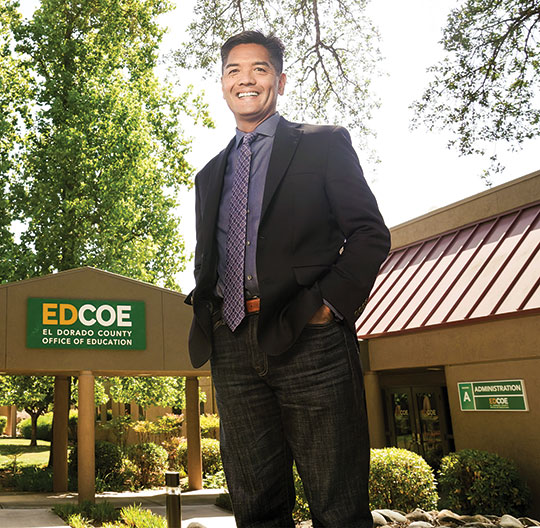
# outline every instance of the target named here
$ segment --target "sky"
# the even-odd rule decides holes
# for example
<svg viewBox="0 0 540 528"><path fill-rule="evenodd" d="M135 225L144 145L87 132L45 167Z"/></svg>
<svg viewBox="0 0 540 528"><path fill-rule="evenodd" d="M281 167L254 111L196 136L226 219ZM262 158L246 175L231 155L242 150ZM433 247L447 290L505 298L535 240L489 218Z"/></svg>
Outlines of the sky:
<svg viewBox="0 0 540 528"><path fill-rule="evenodd" d="M431 77L425 71L442 57L442 47L439 43L448 13L458 3L454 0L372 0L368 11L381 36L380 46L384 59L380 67L385 75L374 81L374 91L381 100L381 108L375 113L372 125L378 136L372 143L381 162L376 168L363 161L362 151L357 151L367 179L377 199L387 226L392 227L487 189L480 175L490 162L478 156L460 157L456 152L447 148L449 136L443 133L430 132L425 129L410 130L412 111L408 108L414 100L420 98ZM211 115L217 125L214 130L193 129L192 134L194 138L193 150L188 160L199 169L225 146L234 133L235 122L222 97L218 81L205 83L205 91ZM506 155L503 148L497 147L497 151L506 169L491 179L494 186L540 169L540 141L528 142L523 150ZM189 252L194 250L193 205L193 192L182 192L181 199L182 232ZM176 31L168 33L163 47L173 47L182 41L182 29L188 23L190 10L183 1L183 8L168 17ZM190 291L194 284L192 277L192 265L188 263L188 269L178 277L183 292ZM191 82L200 83L195 72Z"/></svg>
<svg viewBox="0 0 540 528"><path fill-rule="evenodd" d="M384 58L380 67L385 74L374 82L374 91L383 104L375 113L371 126L377 132L377 138L370 142L382 162L375 168L366 162L367 155L357 149L367 179L377 199L388 227L394 226L487 189L480 175L490 161L477 156L459 157L457 152L447 148L448 136L443 132L429 132L425 129L410 130L412 111L408 108L414 100L420 98L430 78L425 70L442 58L442 47L439 43L449 10L459 3L455 0L372 0L367 10L381 35L380 47ZM215 129L209 130L194 126L185 130L193 139L192 151L188 158L196 169L202 168L208 160L224 148L234 134L235 122L223 99L218 81L203 80L200 71L182 72L182 82L204 87L210 113L216 125ZM494 186L540 169L540 140L528 142L524 149L507 155L502 148L497 147L497 152L506 169L491 179ZM176 10L163 16L161 22L170 28L164 39L162 48L164 52L177 48L185 38L184 29L191 20L194 0L175 0ZM194 192L183 190L179 196L182 233L188 254L195 250L194 213ZM193 286L192 263L188 263L188 269L177 277L183 292L189 292ZM22 0L21 4L27 16L37 0Z"/></svg>

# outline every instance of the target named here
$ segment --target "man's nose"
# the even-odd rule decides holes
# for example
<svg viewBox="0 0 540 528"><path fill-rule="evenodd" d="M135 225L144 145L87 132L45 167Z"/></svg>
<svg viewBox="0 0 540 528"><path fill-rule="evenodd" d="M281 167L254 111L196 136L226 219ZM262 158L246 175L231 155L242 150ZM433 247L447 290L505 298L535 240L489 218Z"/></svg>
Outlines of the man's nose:
<svg viewBox="0 0 540 528"><path fill-rule="evenodd" d="M241 72L239 80L239 84L244 85L250 85L255 83L255 79L252 71L250 70L248 71Z"/></svg>

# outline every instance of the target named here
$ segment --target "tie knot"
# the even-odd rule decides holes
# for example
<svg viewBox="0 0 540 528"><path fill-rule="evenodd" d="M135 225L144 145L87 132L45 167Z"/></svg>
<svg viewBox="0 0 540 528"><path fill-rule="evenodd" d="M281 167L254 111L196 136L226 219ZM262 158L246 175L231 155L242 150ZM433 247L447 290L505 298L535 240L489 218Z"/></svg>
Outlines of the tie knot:
<svg viewBox="0 0 540 528"><path fill-rule="evenodd" d="M254 141L258 134L255 132L251 132L246 134L243 136L243 144L246 145L250 146L253 141Z"/></svg>

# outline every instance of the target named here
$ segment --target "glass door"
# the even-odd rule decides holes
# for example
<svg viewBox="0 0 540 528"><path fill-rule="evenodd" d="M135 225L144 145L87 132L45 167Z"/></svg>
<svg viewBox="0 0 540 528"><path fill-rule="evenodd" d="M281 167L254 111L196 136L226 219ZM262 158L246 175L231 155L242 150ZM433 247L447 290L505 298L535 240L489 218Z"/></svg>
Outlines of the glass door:
<svg viewBox="0 0 540 528"><path fill-rule="evenodd" d="M421 448L420 452L431 467L438 467L440 461L444 455L443 443L443 439L441 431L441 405L442 397L440 388L434 388L432 389L414 389L414 397L416 402L417 430L417 439Z"/></svg>
<svg viewBox="0 0 540 528"><path fill-rule="evenodd" d="M448 432L447 420L448 410L447 400L441 387L396 387L385 389L385 401L387 410L388 438L390 445L414 451L424 457L433 468L438 468L441 458L453 449L451 436Z"/></svg>

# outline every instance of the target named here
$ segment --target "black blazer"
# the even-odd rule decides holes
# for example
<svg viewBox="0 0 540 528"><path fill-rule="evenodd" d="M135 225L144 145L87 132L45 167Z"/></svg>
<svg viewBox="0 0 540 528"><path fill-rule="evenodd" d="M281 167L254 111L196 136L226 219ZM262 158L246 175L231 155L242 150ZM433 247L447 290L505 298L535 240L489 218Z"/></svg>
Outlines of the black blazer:
<svg viewBox="0 0 540 528"><path fill-rule="evenodd" d="M290 348L306 324L325 300L341 313L349 327L355 332L355 322L363 308L379 269L389 250L390 238L373 196L365 180L348 132L342 127L293 124L281 118L277 127L266 180L257 243L257 266L261 303L258 325L258 343L268 355L278 355ZM217 274L216 224L227 157L235 139L195 176L197 242L195 256L196 286L185 301L193 305L194 315L189 341L190 357L195 368L203 365L212 353L213 330L211 313Z"/></svg>

